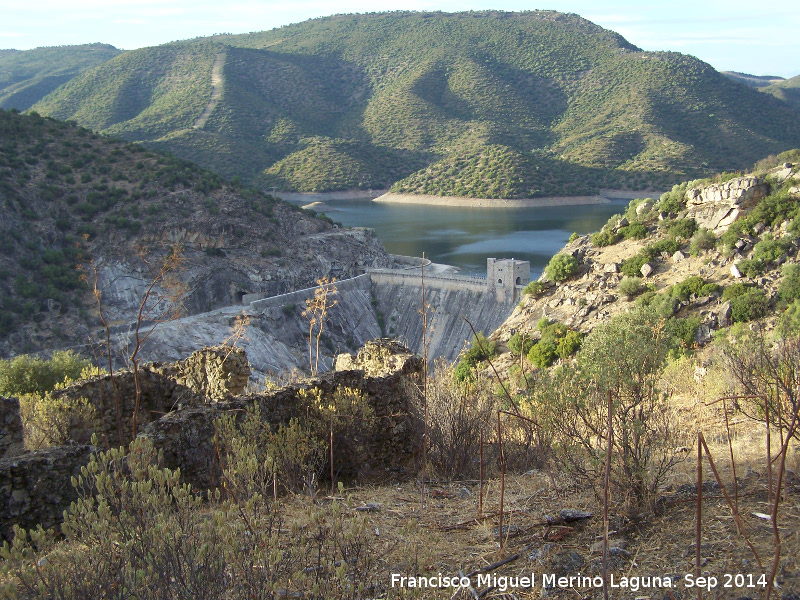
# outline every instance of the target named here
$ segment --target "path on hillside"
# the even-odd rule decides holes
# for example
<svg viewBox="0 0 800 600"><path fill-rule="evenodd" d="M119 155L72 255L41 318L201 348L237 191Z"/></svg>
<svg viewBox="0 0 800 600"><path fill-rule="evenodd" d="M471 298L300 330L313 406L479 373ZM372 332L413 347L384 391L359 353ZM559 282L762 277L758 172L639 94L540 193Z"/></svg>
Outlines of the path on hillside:
<svg viewBox="0 0 800 600"><path fill-rule="evenodd" d="M222 94L224 85L223 68L225 57L225 52L216 55L211 74L212 92L211 97L204 111L201 115L195 122L193 126L196 130L203 128L213 111L216 107Z"/></svg>

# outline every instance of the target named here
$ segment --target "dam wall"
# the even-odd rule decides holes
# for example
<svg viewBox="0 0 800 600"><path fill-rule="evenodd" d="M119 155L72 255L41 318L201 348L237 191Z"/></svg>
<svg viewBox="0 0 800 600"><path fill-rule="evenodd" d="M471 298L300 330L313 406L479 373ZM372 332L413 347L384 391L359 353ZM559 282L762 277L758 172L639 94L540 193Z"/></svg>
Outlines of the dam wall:
<svg viewBox="0 0 800 600"><path fill-rule="evenodd" d="M313 298L318 286L266 298L259 296L243 297L243 305L234 305L161 324L149 338L144 350L146 360L173 361L186 357L199 348L220 344L230 337L242 320L248 322L236 344L246 351L256 380L268 373L289 373L295 369L309 370L309 320L302 315L307 300ZM382 336L400 340L416 353L423 353L422 286L420 269L407 267L396 269L373 269L362 275L333 283L338 291L329 298L337 303L327 311L323 334L320 339L318 366L320 370L329 369L337 353L354 352L366 342ZM489 334L510 316L516 303L511 292L519 293L518 285L503 275L504 287L499 287L498 278L491 280L442 272L426 272L424 280L425 300L429 313L427 333L429 359L444 358L452 362L473 337L466 318L477 330ZM316 327L312 336L312 357L316 364Z"/></svg>
<svg viewBox="0 0 800 600"><path fill-rule="evenodd" d="M465 346L471 342L473 335L467 320L472 323L476 330L488 334L501 325L512 313L515 302L498 302L494 294L487 290L485 281L479 286L450 278L425 278L425 303L428 308L428 322L427 339L429 359L444 358L449 361L455 360ZM377 300L377 308L387 336L399 340L415 352L422 353L423 349L422 290L418 276L412 279L391 277L379 274L373 281L373 292Z"/></svg>

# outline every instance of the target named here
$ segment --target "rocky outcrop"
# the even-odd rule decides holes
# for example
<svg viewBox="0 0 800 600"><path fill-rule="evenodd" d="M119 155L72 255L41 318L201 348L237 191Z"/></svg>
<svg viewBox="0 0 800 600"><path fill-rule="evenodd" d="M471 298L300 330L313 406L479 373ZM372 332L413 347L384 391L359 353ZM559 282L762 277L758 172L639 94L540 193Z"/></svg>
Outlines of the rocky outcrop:
<svg viewBox="0 0 800 600"><path fill-rule="evenodd" d="M8 398L0 397L0 458L12 456L21 452L23 448L23 431L22 422L20 416L20 407L18 398Z"/></svg>
<svg viewBox="0 0 800 600"><path fill-rule="evenodd" d="M422 371L422 359L409 351L405 346L391 339L384 338L368 342L359 350L356 356L345 353L337 356L334 369L338 371L351 370L362 370L367 377L384 377L392 373L399 373L403 374Z"/></svg>
<svg viewBox="0 0 800 600"><path fill-rule="evenodd" d="M711 229L718 233L727 229L732 223L745 214L763 198L769 193L769 185L756 176L751 175L732 179L727 182L689 189L686 193L687 203L687 217L695 219L700 227Z"/></svg>
<svg viewBox="0 0 800 600"><path fill-rule="evenodd" d="M0 538L11 541L14 525L29 529L41 524L45 528L53 527L63 521L63 513L78 496L76 489L71 485L71 478L80 474L81 468L88 463L95 450L91 445L74 445L55 447L18 457L0 459Z"/></svg>

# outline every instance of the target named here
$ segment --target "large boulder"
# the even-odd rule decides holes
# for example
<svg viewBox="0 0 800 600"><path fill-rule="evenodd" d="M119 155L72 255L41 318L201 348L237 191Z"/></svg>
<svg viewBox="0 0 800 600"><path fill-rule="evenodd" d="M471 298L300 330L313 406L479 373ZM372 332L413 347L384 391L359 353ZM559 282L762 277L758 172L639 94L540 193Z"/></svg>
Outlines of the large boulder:
<svg viewBox="0 0 800 600"><path fill-rule="evenodd" d="M700 227L708 228L718 233L725 231L732 223L743 216L763 198L769 193L769 186L756 176L745 176L732 179L723 183L712 184L687 190L687 217L695 219Z"/></svg>

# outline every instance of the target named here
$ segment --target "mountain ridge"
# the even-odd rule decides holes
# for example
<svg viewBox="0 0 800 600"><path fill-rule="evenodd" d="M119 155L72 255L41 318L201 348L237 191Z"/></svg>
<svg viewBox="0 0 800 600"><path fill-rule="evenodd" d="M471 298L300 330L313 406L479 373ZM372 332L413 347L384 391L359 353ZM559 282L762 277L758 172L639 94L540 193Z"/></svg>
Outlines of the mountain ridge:
<svg viewBox="0 0 800 600"><path fill-rule="evenodd" d="M745 168L759 158L798 145L800 126L791 107L729 80L698 59L675 53L642 52L619 35L574 15L543 11L516 13L484 11L472 13L387 13L325 17L260 33L214 36L127 52L66 84L33 107L42 114L76 121L99 131L150 144L268 189L299 191L395 187L397 192L499 197L528 197L538 195L582 195L602 187L636 189L664 186L709 172ZM201 129L192 127L211 101L212 64L224 53L224 85L218 103ZM493 148L481 176L473 160ZM487 179L487 190L473 189L470 180ZM463 175L441 175L455 167Z"/></svg>

